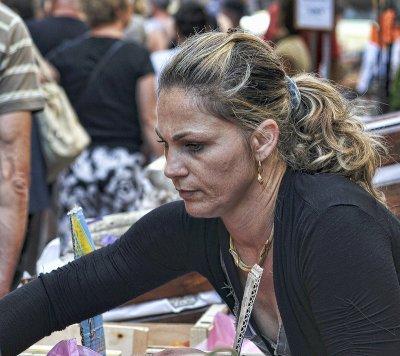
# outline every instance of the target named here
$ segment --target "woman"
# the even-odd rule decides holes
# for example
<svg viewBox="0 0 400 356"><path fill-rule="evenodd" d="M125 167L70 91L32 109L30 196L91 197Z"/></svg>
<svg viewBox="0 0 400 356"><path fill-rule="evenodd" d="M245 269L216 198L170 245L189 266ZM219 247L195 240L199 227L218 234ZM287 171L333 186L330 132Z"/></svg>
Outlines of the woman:
<svg viewBox="0 0 400 356"><path fill-rule="evenodd" d="M4 356L18 352L47 333L109 309L189 271L197 271L207 277L236 316L239 310L248 269L256 263L264 268L247 335L268 355L397 355L400 348L400 291L398 277L400 249L400 224L382 203L382 196L372 185L371 180L379 160L380 142L366 134L345 99L330 85L305 73L293 79L287 77L278 58L264 41L252 35L236 33L207 33L189 38L160 76L157 132L164 147L167 161L165 173L173 182L183 201L170 203L154 210L139 221L115 244L99 250L57 271L44 275L0 300L0 344Z"/></svg>
<svg viewBox="0 0 400 356"><path fill-rule="evenodd" d="M83 125L90 135L92 142L91 147L82 154L59 180L60 226L60 236L68 236L67 212L75 204L81 205L87 217L96 217L108 214L136 210L140 208L146 193L146 182L141 170L146 161L158 155L159 147L154 144L155 104L153 68L147 50L133 42L125 41L123 32L131 17L131 6L129 0L82 0L81 4L90 28L89 34L67 43L49 54L48 58L60 73L60 82L65 89Z"/></svg>

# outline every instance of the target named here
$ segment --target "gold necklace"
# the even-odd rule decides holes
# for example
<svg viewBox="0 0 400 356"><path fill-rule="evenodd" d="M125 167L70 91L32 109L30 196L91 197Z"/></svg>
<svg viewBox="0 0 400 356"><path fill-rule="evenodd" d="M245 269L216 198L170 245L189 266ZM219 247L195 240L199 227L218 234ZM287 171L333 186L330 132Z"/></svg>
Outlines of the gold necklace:
<svg viewBox="0 0 400 356"><path fill-rule="evenodd" d="M246 264L241 260L239 255L235 248L232 236L230 236L230 246L229 251L233 258L235 265L242 270L246 272L250 272L253 266L250 266ZM257 265L262 266L272 246L273 237L274 233L274 224L272 227L271 233L269 237L265 243L260 253L260 256Z"/></svg>

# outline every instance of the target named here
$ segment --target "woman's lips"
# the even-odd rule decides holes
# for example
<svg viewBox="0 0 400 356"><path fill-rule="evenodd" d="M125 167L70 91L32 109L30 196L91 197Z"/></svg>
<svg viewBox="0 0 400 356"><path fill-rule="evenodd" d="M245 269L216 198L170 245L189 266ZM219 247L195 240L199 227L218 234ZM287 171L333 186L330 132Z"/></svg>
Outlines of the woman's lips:
<svg viewBox="0 0 400 356"><path fill-rule="evenodd" d="M178 191L179 195L182 199L187 200L193 197L193 195L197 192L194 190L187 190L179 189Z"/></svg>

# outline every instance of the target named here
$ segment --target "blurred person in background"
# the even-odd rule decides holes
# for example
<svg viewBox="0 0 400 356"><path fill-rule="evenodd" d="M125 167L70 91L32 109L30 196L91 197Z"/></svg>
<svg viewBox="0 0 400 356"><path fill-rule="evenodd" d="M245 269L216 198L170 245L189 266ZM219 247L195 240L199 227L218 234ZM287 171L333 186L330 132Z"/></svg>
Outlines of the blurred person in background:
<svg viewBox="0 0 400 356"><path fill-rule="evenodd" d="M41 139L39 131L38 120L36 113L32 113L30 159L30 176L29 195L28 216L27 227L19 262L16 268L12 284L12 289L18 286L25 271L32 275L36 275L36 262L48 239L48 216L51 205L51 201L50 188L46 180L47 170L41 144ZM21 14L25 16L25 20L33 18L36 6L36 2L27 0L3 0L3 3L10 7L19 15L24 19Z"/></svg>
<svg viewBox="0 0 400 356"><path fill-rule="evenodd" d="M80 9L79 0L45 0L44 7L45 14L44 18L27 21L27 25L34 42L43 56L46 56L51 50L60 45L63 41L75 38L87 32L89 27L83 21L83 15Z"/></svg>
<svg viewBox="0 0 400 356"><path fill-rule="evenodd" d="M170 4L170 0L149 0L149 16L145 22L145 28L147 39L147 47L150 52L167 49L172 47L175 36L175 32L174 21L168 10Z"/></svg>
<svg viewBox="0 0 400 356"><path fill-rule="evenodd" d="M0 2L2 2L15 12L25 21L33 19L36 17L39 9L39 4L37 0L3 0Z"/></svg>
<svg viewBox="0 0 400 356"><path fill-rule="evenodd" d="M174 15L174 21L176 32L176 38L174 42L175 46L172 48L151 53L151 60L155 70L156 78L157 80L164 66L179 49L177 47L193 34L208 31L211 29L210 24L210 17L205 7L198 1L189 0L182 3L177 11Z"/></svg>
<svg viewBox="0 0 400 356"><path fill-rule="evenodd" d="M398 89L394 97L389 91L396 80L396 73L399 67L400 59L400 18L396 11L391 5L383 9L378 22L371 23L369 38L364 47L361 59L361 64L356 87L357 92L361 95L365 94L378 96L382 102L387 102L387 96L392 97L391 104L398 95Z"/></svg>
<svg viewBox="0 0 400 356"><path fill-rule="evenodd" d="M270 41L276 52L282 59L286 72L291 75L312 71L312 64L310 51L306 43L300 34L300 31L295 28L294 17L294 4L292 0L284 0L280 2L275 2L270 5L269 11L271 18L271 23L269 28L263 36L264 40Z"/></svg>
<svg viewBox="0 0 400 356"><path fill-rule="evenodd" d="M84 35L88 30L88 26L83 20L84 16L80 8L79 0L42 0L41 7L43 14L37 18L27 21L27 25L33 40L40 53L45 56L52 50L60 45L65 41ZM46 241L55 237L57 230L57 220L56 193L54 184L49 184L48 189L51 195L51 208L46 211L43 216L42 223L36 223L37 228L47 229L48 236L42 237ZM57 78L57 74L53 67L47 64L50 72L53 72L55 78ZM16 0L7 0L11 2ZM43 197L44 193L39 195Z"/></svg>
<svg viewBox="0 0 400 356"><path fill-rule="evenodd" d="M328 79L332 80L337 83L342 83L342 81L347 81L346 75L342 61L342 50L339 43L337 33L337 24L342 15L343 8L339 2L334 2L335 7L334 16L333 27L331 31L329 31L329 37L330 46L329 50L330 54L329 58L330 66L329 74L326 69L325 59L323 55L324 31L316 31L317 35L315 39L313 32L315 31L303 30L299 33L306 43L308 48L316 47L315 59L315 63L312 71L317 73L320 75L328 75Z"/></svg>
<svg viewBox="0 0 400 356"><path fill-rule="evenodd" d="M268 12L270 20L266 31L262 37L266 42L273 41L273 40L277 35L278 30L280 26L281 19L280 18L280 3L277 1L273 1L268 7Z"/></svg>
<svg viewBox="0 0 400 356"><path fill-rule="evenodd" d="M143 166L153 158L162 153L162 148L157 144L154 129L156 116L155 111L154 72L147 49L132 41L127 41L124 37L124 30L131 19L132 11L132 3L127 0L81 0L82 9L86 16L90 30L88 35L67 42L49 54L48 59L59 72L61 84L64 88L83 125L91 138L91 146L78 157L66 172L59 177L58 185L58 200L60 207L59 232L65 247L70 232L66 213L76 204L82 207L87 217L97 217L114 213L138 210L146 197L149 182L143 177ZM92 76L100 64L101 68Z"/></svg>
<svg viewBox="0 0 400 356"><path fill-rule="evenodd" d="M40 90L38 71L34 61L31 38L21 18L0 2L0 296L7 294L10 289L25 238L25 234L28 212L30 170L31 112L44 108L44 99Z"/></svg>
<svg viewBox="0 0 400 356"><path fill-rule="evenodd" d="M240 21L242 17L248 14L247 8L246 6L246 2L242 2L241 0L224 0L221 4L221 9L219 15L217 16L218 20L221 24L221 30L225 32L227 30L226 27L231 28L240 28Z"/></svg>
<svg viewBox="0 0 400 356"><path fill-rule="evenodd" d="M146 47L147 41L147 37L145 29L145 16L147 11L146 6L146 0L133 0L133 11L131 20L129 24L124 31L126 38L130 40L133 40L142 45Z"/></svg>

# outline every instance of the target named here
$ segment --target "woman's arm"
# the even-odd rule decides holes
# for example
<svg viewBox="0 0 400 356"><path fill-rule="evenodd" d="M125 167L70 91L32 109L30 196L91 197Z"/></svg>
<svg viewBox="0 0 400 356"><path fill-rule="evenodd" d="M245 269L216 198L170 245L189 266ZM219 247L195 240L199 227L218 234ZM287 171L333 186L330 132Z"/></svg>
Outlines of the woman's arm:
<svg viewBox="0 0 400 356"><path fill-rule="evenodd" d="M100 249L37 279L0 300L0 348L3 356L12 356L19 353L37 341L55 331L111 309L192 270L188 256L188 239L185 239L185 216L183 204L177 201L154 210L135 223L128 232L112 245Z"/></svg>
<svg viewBox="0 0 400 356"><path fill-rule="evenodd" d="M30 172L30 146L31 116L31 112L13 112L0 115L0 272L0 297L8 293L9 291L24 240L28 210L28 203Z"/></svg>

